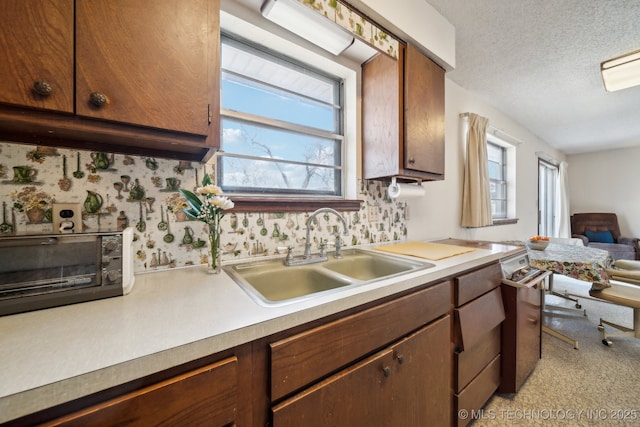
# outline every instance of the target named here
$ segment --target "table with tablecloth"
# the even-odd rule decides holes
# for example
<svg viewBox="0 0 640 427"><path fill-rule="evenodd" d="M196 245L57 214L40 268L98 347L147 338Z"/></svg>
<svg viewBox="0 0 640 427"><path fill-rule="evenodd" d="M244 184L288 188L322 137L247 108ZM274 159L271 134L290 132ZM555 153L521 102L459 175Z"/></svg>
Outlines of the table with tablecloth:
<svg viewBox="0 0 640 427"><path fill-rule="evenodd" d="M528 248L528 252L531 265L536 268L550 271L580 280L591 282L594 290L610 287L608 275L606 269L610 267L613 260L608 251L599 249L581 246L551 243L543 250L535 250Z"/></svg>

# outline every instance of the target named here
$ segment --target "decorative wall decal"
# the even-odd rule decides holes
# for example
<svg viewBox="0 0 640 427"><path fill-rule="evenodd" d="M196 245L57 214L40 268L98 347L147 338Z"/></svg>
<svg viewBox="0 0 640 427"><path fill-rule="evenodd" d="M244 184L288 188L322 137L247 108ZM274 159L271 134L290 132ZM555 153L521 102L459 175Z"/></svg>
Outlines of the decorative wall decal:
<svg viewBox="0 0 640 427"><path fill-rule="evenodd" d="M84 176L85 175L83 171L81 170L80 165L81 160L80 159L80 153L77 153L77 168L74 172L73 174L74 178L78 179L82 179Z"/></svg>
<svg viewBox="0 0 640 427"><path fill-rule="evenodd" d="M91 154L93 169L94 174L97 170L104 170L102 171L111 170L116 170L111 167L114 162L114 154L109 155L108 153L98 152L92 152Z"/></svg>
<svg viewBox="0 0 640 427"><path fill-rule="evenodd" d="M59 188L63 191L69 191L71 187L72 183L72 181L68 178L67 173L67 159L66 155L63 155L63 176L58 182Z"/></svg>
<svg viewBox="0 0 640 427"><path fill-rule="evenodd" d="M37 151L32 146L0 142L4 174L0 192L0 199L7 202L6 221L18 232L47 232L51 230L51 203L85 203L90 191L99 195L103 198L99 213L88 214L82 219L87 228L122 229L128 225L136 228L134 239L135 272L207 264L208 246L208 228L201 223L188 220L182 209L188 206L178 191L166 192L167 178L176 178L180 180L179 188L196 189L196 176L201 180L205 172L215 173L215 168L207 165L157 158L157 171L150 170L146 164L148 158L109 153L99 156L100 161L108 160L109 167L92 171L94 164L86 161L92 156L90 151L57 149L54 154L39 152L37 164L26 160L28 153ZM289 212L267 213L229 213L222 220L222 261L278 254L278 247L292 245L296 253L304 251L306 214ZM406 202L388 200L385 186L376 181L360 181L358 198L364 201L360 212L345 212L351 237L344 239L345 244L356 245L406 239ZM320 217L313 227L313 245L318 245L320 240L332 242L334 230L338 223L335 217ZM73 184L68 191L61 191L59 185L64 157L77 168L73 175ZM27 166L38 171L29 182L13 182L13 171L16 166ZM370 204L380 207L379 220L369 221L367 208ZM185 226L189 228L191 243L184 244ZM130 191L138 192L137 185L145 194L130 199ZM175 235L171 242L164 240L168 230ZM161 229L161 222L167 223L167 228Z"/></svg>

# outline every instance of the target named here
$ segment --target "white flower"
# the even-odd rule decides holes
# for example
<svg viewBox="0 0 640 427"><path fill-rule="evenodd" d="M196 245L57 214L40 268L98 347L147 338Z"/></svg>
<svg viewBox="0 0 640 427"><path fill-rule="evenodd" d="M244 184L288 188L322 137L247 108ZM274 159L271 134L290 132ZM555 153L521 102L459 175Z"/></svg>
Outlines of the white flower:
<svg viewBox="0 0 640 427"><path fill-rule="evenodd" d="M222 194L222 189L218 186L211 184L210 184L203 187L199 187L196 189L196 193L202 195L209 195L218 196Z"/></svg>
<svg viewBox="0 0 640 427"><path fill-rule="evenodd" d="M230 209L234 207L234 203L228 197L224 196L217 196L210 199L209 200L209 204L213 207L218 208L223 210Z"/></svg>

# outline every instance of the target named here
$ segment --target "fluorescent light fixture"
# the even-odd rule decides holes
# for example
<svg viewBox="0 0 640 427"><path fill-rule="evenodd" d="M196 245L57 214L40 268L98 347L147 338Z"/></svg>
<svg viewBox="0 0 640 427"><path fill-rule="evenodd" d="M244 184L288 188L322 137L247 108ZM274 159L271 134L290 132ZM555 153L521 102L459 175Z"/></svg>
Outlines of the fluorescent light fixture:
<svg viewBox="0 0 640 427"><path fill-rule="evenodd" d="M261 12L263 16L269 20L335 55L339 55L354 42L354 36L344 28L317 12L295 0L266 0L261 7Z"/></svg>
<svg viewBox="0 0 640 427"><path fill-rule="evenodd" d="M619 90L635 86L640 85L640 51L635 51L619 57L611 59L601 63L601 70L602 76L606 90L610 92Z"/></svg>

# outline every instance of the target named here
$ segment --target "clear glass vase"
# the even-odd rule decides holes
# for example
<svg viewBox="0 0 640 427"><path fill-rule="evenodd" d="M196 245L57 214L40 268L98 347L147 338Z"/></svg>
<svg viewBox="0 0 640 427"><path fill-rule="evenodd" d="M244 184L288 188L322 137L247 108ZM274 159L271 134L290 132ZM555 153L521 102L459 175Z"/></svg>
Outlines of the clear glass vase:
<svg viewBox="0 0 640 427"><path fill-rule="evenodd" d="M209 224L209 236L210 250L208 270L208 274L219 274L221 271L221 261L220 238L220 230L218 224Z"/></svg>

